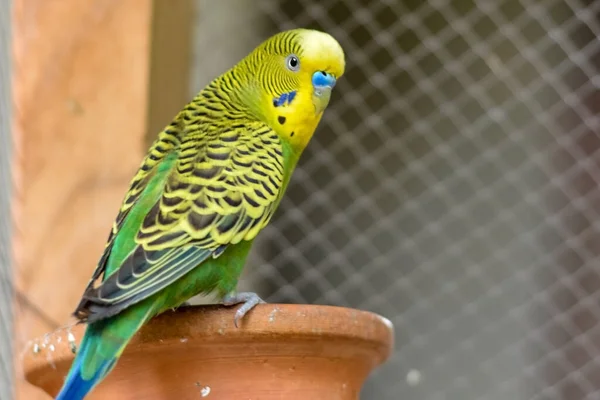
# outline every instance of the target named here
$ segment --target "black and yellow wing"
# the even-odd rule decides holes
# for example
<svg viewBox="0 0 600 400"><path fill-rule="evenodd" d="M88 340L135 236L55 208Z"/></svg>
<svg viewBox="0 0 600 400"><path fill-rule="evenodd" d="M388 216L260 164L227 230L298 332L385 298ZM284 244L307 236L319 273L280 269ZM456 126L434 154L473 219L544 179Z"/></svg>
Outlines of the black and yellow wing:
<svg viewBox="0 0 600 400"><path fill-rule="evenodd" d="M91 322L111 316L161 290L198 266L209 257L217 257L230 245L254 239L258 233L269 221L278 205L285 178L283 150L277 134L265 125L257 122L186 133L181 140L163 133L164 140L158 140L135 176L109 238L106 249L75 313L79 319ZM103 274L105 279L95 287L94 281Z"/></svg>

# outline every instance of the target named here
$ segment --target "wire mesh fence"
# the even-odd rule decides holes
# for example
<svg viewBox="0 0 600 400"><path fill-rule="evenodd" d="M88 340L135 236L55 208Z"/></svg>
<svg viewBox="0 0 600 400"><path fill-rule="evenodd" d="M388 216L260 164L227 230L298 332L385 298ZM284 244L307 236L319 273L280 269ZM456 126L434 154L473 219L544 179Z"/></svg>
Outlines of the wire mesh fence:
<svg viewBox="0 0 600 400"><path fill-rule="evenodd" d="M12 379L13 375L12 358L12 319L13 315L12 300L13 292L12 288L13 276L12 278L10 237L12 220L11 216L10 201L12 193L11 160L12 141L10 131L11 100L10 89L10 29L11 1L0 1L0 399L12 399Z"/></svg>
<svg viewBox="0 0 600 400"><path fill-rule="evenodd" d="M347 74L340 80L326 116L296 172L280 211L255 248L245 281L271 302L301 302L342 305L375 311L391 319L396 327L396 350L392 359L372 376L364 390L363 399L595 399L600 394L600 187L600 105L599 88L600 44L599 2L578 0L429 0L378 1L348 0L262 1L230 11L228 24L197 34L197 71L221 71L232 63L219 55L229 50L239 58L262 38L276 31L301 26L323 29L338 38L347 54ZM213 8L202 1L199 25L215 19ZM233 40L228 26L253 27ZM212 57L201 51L210 46Z"/></svg>

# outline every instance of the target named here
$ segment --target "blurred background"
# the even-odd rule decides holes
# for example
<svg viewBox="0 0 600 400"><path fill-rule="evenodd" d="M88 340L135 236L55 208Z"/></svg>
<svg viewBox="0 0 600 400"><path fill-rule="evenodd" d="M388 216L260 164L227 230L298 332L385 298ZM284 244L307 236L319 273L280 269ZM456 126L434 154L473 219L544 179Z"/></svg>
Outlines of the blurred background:
<svg viewBox="0 0 600 400"><path fill-rule="evenodd" d="M323 122L303 158L276 217L259 239L245 272L241 288L256 290L266 301L338 305L373 311L390 319L396 328L396 351L392 358L370 377L361 399L542 400L598 399L600 391L600 1L585 0L373 0L232 1L100 0L93 2L17 0L0 2L0 318L0 399L35 398L18 371L19 353L28 340L65 323L93 270L120 201L149 141L197 91L271 34L294 26L322 29L337 37L347 54L347 73L339 82Z"/></svg>

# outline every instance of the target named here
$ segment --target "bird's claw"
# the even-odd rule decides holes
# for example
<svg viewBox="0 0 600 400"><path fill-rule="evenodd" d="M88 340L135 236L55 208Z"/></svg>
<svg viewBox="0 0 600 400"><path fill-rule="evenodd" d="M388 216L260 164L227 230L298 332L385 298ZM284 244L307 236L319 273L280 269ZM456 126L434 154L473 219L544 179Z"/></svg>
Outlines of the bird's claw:
<svg viewBox="0 0 600 400"><path fill-rule="evenodd" d="M242 292L240 293L234 293L226 295L223 299L223 304L226 306L232 306L238 304L243 303L238 309L235 314L234 319L234 324L236 328L238 328L240 320L252 309L258 304L265 303L256 293L250 292Z"/></svg>

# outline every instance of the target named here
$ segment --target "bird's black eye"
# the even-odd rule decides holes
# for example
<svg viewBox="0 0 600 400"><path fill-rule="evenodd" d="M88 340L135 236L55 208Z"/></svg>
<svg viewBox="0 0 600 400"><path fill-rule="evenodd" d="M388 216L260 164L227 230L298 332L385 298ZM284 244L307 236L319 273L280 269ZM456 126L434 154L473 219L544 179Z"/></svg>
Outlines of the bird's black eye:
<svg viewBox="0 0 600 400"><path fill-rule="evenodd" d="M286 59L286 65L289 70L294 71L298 71L298 70L300 66L300 62L297 56L292 54L293 55L289 55Z"/></svg>

